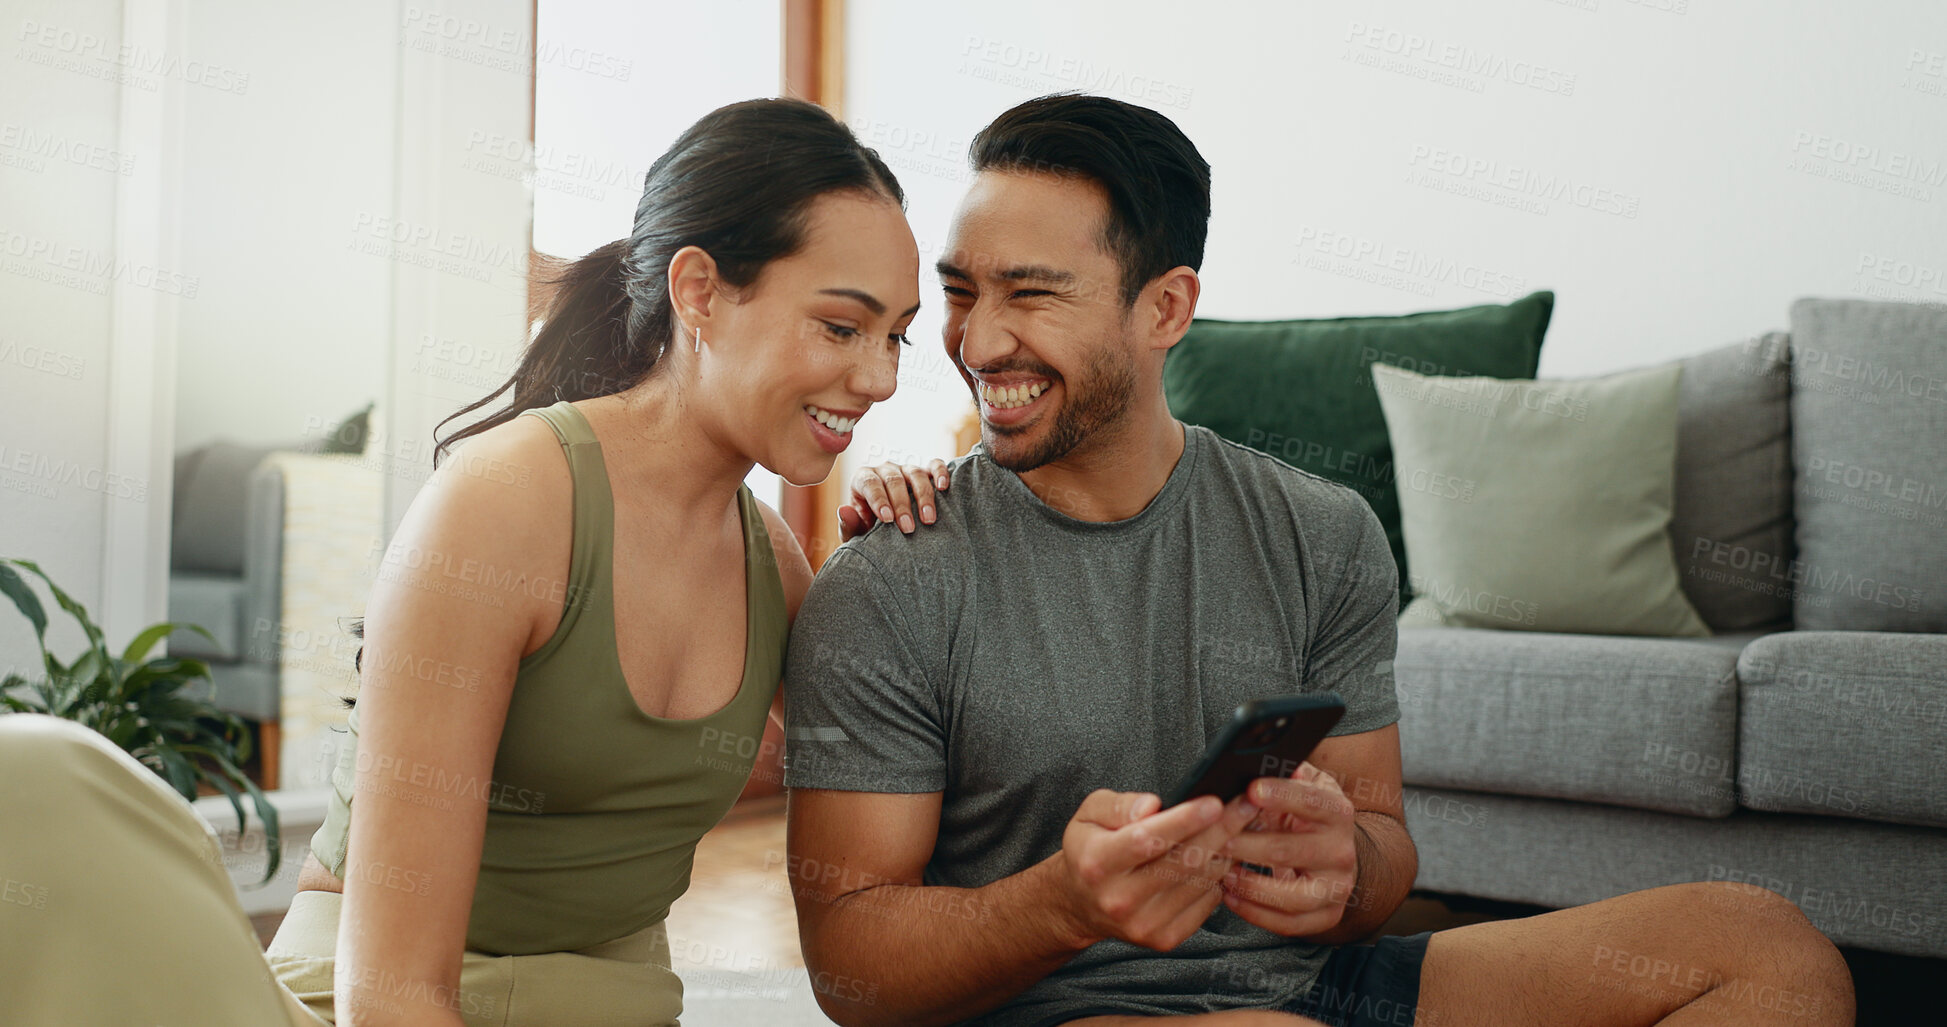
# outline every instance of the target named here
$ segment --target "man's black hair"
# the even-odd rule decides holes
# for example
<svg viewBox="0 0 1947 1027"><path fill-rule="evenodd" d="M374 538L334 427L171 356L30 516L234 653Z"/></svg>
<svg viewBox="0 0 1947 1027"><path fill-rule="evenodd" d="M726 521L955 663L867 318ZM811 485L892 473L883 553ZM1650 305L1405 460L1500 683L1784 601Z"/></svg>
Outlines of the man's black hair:
<svg viewBox="0 0 1947 1027"><path fill-rule="evenodd" d="M1109 208L1102 246L1120 262L1122 303L1128 307L1148 283L1175 266L1200 268L1211 210L1209 165L1191 142L1171 120L1156 111L1105 97L1065 93L1032 99L1005 112L976 134L969 148L973 170L1041 173L1085 178L1100 184L1108 194Z"/></svg>

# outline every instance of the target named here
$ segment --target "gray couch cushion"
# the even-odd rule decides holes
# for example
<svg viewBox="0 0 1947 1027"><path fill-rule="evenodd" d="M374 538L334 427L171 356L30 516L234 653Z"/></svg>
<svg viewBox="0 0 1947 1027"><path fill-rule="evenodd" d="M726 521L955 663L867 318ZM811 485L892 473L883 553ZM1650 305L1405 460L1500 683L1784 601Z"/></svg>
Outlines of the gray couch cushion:
<svg viewBox="0 0 1947 1027"><path fill-rule="evenodd" d="M1788 625L1791 617L1792 497L1789 336L1774 332L1685 359L1679 387L1675 503L1669 530L1687 598L1713 632L1731 632Z"/></svg>
<svg viewBox="0 0 1947 1027"><path fill-rule="evenodd" d="M1942 826L1947 822L1947 650L1947 635L1862 632L1791 632L1767 636L1752 643L1737 662L1743 701L1739 721L1739 793L1741 804L1754 809Z"/></svg>
<svg viewBox="0 0 1947 1027"><path fill-rule="evenodd" d="M247 585L241 577L177 572L168 579L168 620L202 625L217 640L215 644L194 632L180 629L171 633L168 640L168 652L173 656L210 660L234 660L242 653Z"/></svg>
<svg viewBox="0 0 1947 1027"><path fill-rule="evenodd" d="M1947 466L1947 305L1804 299L1792 304L1792 407L1797 549L1795 625L1804 630L1947 631Z"/></svg>
<svg viewBox="0 0 1947 1027"><path fill-rule="evenodd" d="M172 527L171 570L216 574L239 575L243 573L246 517L246 489L251 473L264 458L278 447L240 445L220 440L205 447L200 458L178 462L177 468L186 472L189 479L174 482L178 494Z"/></svg>
<svg viewBox="0 0 1947 1027"><path fill-rule="evenodd" d="M1947 879L1947 833L1927 828L1741 810L1726 819L1707 819L1570 802L1408 787L1404 802L1407 826L1420 854L1415 888L1562 907L1577 906L1629 892L1687 881L1733 881L1768 888L1792 900L1836 943L1916 955L1947 958L1947 889L1932 884ZM1805 1019L1779 1015L1776 1024L1804 1023ZM1923 1017L1890 1021L1904 1025L1926 1021Z"/></svg>
<svg viewBox="0 0 1947 1027"><path fill-rule="evenodd" d="M1588 801L1713 817L1734 811L1735 662L1747 635L1675 640L1447 628L1401 628L1396 668L1404 778L1410 784Z"/></svg>

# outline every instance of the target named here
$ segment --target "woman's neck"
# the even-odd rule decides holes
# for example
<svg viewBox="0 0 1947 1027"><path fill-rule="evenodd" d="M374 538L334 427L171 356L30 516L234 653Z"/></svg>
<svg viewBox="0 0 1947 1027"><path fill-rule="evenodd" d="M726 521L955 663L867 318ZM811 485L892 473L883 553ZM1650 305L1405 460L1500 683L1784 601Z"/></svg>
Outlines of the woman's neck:
<svg viewBox="0 0 1947 1027"><path fill-rule="evenodd" d="M654 507L684 521L722 514L755 462L727 444L718 429L717 419L701 408L679 377L667 374L654 376L618 395L603 398L611 403L611 443L603 448L614 491L655 496Z"/></svg>

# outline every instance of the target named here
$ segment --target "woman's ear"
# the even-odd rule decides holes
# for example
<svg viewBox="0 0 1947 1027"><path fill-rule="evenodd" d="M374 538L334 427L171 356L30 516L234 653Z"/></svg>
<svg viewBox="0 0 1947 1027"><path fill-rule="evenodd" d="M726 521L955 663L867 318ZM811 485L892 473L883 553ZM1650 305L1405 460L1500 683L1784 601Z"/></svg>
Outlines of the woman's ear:
<svg viewBox="0 0 1947 1027"><path fill-rule="evenodd" d="M668 288L673 309L678 321L692 331L699 327L707 328L718 290L717 267L713 258L699 246L685 246L672 257L668 271Z"/></svg>

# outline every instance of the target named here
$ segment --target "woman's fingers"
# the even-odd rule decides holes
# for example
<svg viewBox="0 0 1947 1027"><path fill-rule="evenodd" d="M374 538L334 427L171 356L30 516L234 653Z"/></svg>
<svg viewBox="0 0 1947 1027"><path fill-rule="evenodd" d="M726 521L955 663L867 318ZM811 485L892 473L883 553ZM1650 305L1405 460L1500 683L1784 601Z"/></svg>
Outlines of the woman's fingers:
<svg viewBox="0 0 1947 1027"><path fill-rule="evenodd" d="M901 467L905 482L918 509L919 521L928 524L934 523L937 517L935 501L935 477L928 469L915 466ZM901 517L901 529L910 533L913 529L909 518Z"/></svg>
<svg viewBox="0 0 1947 1027"><path fill-rule="evenodd" d="M839 510L842 535L848 539L869 529L875 522L897 523L903 532L912 533L919 523L933 524L938 518L937 494L948 486L949 474L945 461L935 458L924 467L886 463L857 470L851 481L852 494L849 503Z"/></svg>

